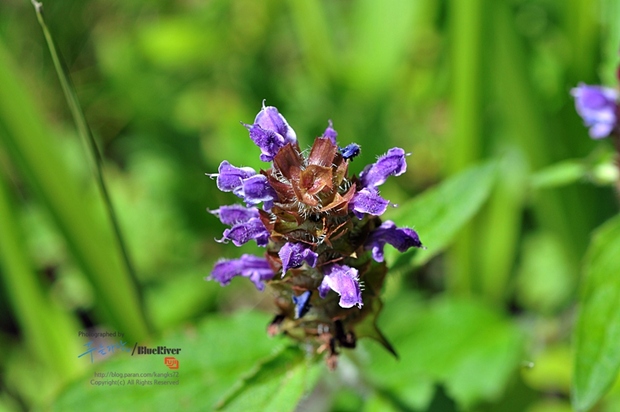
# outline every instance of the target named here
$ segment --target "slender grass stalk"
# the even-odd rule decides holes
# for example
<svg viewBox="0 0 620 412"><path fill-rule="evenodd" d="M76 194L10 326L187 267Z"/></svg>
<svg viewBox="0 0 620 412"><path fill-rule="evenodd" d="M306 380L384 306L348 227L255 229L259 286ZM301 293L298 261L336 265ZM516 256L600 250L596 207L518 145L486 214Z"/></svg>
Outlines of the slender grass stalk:
<svg viewBox="0 0 620 412"><path fill-rule="evenodd" d="M120 249L124 263L135 287L141 309L142 317L146 320L144 313L143 297L140 290L138 279L127 248L103 175L102 157L96 141L88 124L79 101L68 70L58 51L54 40L47 26L43 13L43 4L35 0L31 0L36 12L37 18L43 32L49 51L71 113L82 141L86 147L91 167L104 202L106 211Z"/></svg>
<svg viewBox="0 0 620 412"><path fill-rule="evenodd" d="M546 166L553 160L554 152L561 143L554 142L553 138L558 138L546 124L540 103L536 100L534 91L528 76L524 59L524 51L513 25L509 7L502 3L497 3L494 22L495 26L495 51L496 83L502 87L502 93L498 98L506 124L514 133L518 143L527 155L529 163L534 171ZM548 191L543 193L538 193L533 200L534 212L541 226L557 233L566 240L563 244L567 256L572 259L569 266L575 268L575 275L585 243L580 240L588 238L584 218L588 210L583 207L582 200L576 197L568 199L567 194L556 191Z"/></svg>
<svg viewBox="0 0 620 412"><path fill-rule="evenodd" d="M451 142L447 172L453 174L476 162L480 158L482 122L481 110L482 94L482 75L481 71L482 61L482 30L484 19L483 0L474 0L466 2L455 0L451 2L452 24L453 90L452 103L454 115L454 127L455 134ZM473 222L464 228L450 252L447 286L452 293L469 295L473 288L474 256L475 252L474 229Z"/></svg>
<svg viewBox="0 0 620 412"><path fill-rule="evenodd" d="M98 209L101 204L92 202L92 198L84 196L83 184L69 171L34 104L27 93L8 54L0 41L0 91L0 125L6 133L0 133L0 141L32 191L43 204L65 240L73 256L93 285L97 301L96 309L107 323L133 339L141 340L147 337L148 332L135 285L127 271L112 230Z"/></svg>

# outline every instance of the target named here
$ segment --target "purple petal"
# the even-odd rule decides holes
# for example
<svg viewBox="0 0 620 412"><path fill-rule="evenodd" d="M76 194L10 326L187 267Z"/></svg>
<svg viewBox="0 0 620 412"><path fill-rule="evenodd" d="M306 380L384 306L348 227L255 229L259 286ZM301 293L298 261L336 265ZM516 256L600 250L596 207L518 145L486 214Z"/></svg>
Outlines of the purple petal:
<svg viewBox="0 0 620 412"><path fill-rule="evenodd" d="M257 204L261 202L268 202L273 200L276 194L269 184L266 176L259 174L243 180L242 185L233 191L233 193L242 198L247 203L251 205Z"/></svg>
<svg viewBox="0 0 620 412"><path fill-rule="evenodd" d="M218 169L218 174L207 174L211 177L217 176L216 184L219 190L226 192L230 192L241 186L243 180L248 178L256 174L255 170L249 167L244 167L240 168L233 166L227 161L222 161Z"/></svg>
<svg viewBox="0 0 620 412"><path fill-rule="evenodd" d="M618 94L614 89L598 86L592 86L581 84L570 92L575 98L576 110L583 119L585 124L590 128L589 133L592 138L597 139L607 137L617 125L617 102Z"/></svg>
<svg viewBox="0 0 620 412"><path fill-rule="evenodd" d="M370 235L366 241L365 246L366 250L372 249L372 255L374 260L378 262L383 262L384 258L384 245L387 243L395 247L400 252L404 252L412 247L422 248L422 244L419 239L418 235L414 230L407 228L397 228L393 221L385 221L382 225L375 229Z"/></svg>
<svg viewBox="0 0 620 412"><path fill-rule="evenodd" d="M360 145L359 145L355 143L351 143L345 147L339 149L340 152L344 159L352 159L360 154L361 150Z"/></svg>
<svg viewBox="0 0 620 412"><path fill-rule="evenodd" d="M263 100L263 106L261 110L257 115L254 121L254 125L259 125L262 129L274 132L283 137L284 144L296 142L296 133L289 125L285 118L278 111L276 107L270 106L265 106Z"/></svg>
<svg viewBox="0 0 620 412"><path fill-rule="evenodd" d="M355 193L349 205L350 208L359 219L363 218L364 214L369 214L377 216L381 215L386 211L389 201L382 198L379 193L375 188L365 188Z"/></svg>
<svg viewBox="0 0 620 412"><path fill-rule="evenodd" d="M376 187L384 183L389 176L398 176L404 173L406 169L405 153L403 149L399 148L391 148L386 154L382 156L373 164L367 166L359 175L360 181L362 187Z"/></svg>
<svg viewBox="0 0 620 412"><path fill-rule="evenodd" d="M311 295L311 291L304 291L301 295L297 296L292 296L293 303L295 304L295 319L298 319L302 317L307 313L310 308L310 304L309 303Z"/></svg>
<svg viewBox="0 0 620 412"><path fill-rule="evenodd" d="M236 246L240 246L251 240L256 240L258 246L266 246L268 243L269 233L260 219L260 218L250 218L247 222L242 222L237 224L231 228L224 231L223 235L223 239L218 242L224 242L230 239Z"/></svg>
<svg viewBox="0 0 620 412"><path fill-rule="evenodd" d="M255 144L261 149L261 153L260 158L262 161L269 162L273 160L273 158L285 144L285 141L282 135L274 131L265 129L258 125L256 124L249 126L250 137Z"/></svg>
<svg viewBox="0 0 620 412"><path fill-rule="evenodd" d="M265 285L264 282L273 278L274 274L266 259L246 254L237 259L227 260L220 260L215 265L210 276L205 279L218 281L223 286L228 285L233 277L238 276L242 276L250 278L258 289L262 291Z"/></svg>
<svg viewBox="0 0 620 412"><path fill-rule="evenodd" d="M282 261L282 274L284 275L289 268L296 268L301 266L304 261L311 267L315 267L318 254L312 250L309 246L301 243L285 243L278 253Z"/></svg>
<svg viewBox="0 0 620 412"><path fill-rule="evenodd" d="M357 305L359 309L363 305L357 269L344 265L333 264L325 267L325 275L319 289L319 293L321 297L325 297L329 288L340 295L339 305L344 308L349 308Z"/></svg>
<svg viewBox="0 0 620 412"><path fill-rule="evenodd" d="M296 135L294 131L288 124L285 118L278 112L277 108L270 106L265 107L263 101L263 107L256 117L253 125L245 125L248 129L250 133L250 137L257 146L261 149L261 153L260 157L262 161L272 161L274 157L282 147L289 143L296 143Z"/></svg>
<svg viewBox="0 0 620 412"><path fill-rule="evenodd" d="M252 218L258 218L259 216L258 209L253 207L249 208L245 207L241 205L232 205L228 206L222 206L218 209L209 212L214 215L218 217L223 224L232 225L240 223L246 222Z"/></svg>
<svg viewBox="0 0 620 412"><path fill-rule="evenodd" d="M322 135L322 137L330 139L330 141L334 144L332 145L337 145L337 141L336 139L338 134L333 127L333 124L331 120L328 121L328 126Z"/></svg>

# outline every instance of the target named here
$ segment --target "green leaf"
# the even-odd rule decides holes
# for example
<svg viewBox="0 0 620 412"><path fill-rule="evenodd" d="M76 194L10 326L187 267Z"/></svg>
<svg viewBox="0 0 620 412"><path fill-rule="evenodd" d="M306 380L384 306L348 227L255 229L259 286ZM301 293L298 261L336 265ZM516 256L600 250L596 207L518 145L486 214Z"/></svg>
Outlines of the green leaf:
<svg viewBox="0 0 620 412"><path fill-rule="evenodd" d="M562 247L562 240L557 234L550 231L539 231L524 237L521 255L521 263L517 271L516 284L516 295L518 302L525 308L541 314L552 314L566 305L575 288L575 278L565 251Z"/></svg>
<svg viewBox="0 0 620 412"><path fill-rule="evenodd" d="M579 411L585 411L592 407L608 390L617 376L620 365L620 261L617 254L620 249L620 214L607 222L596 231L586 257L583 293L581 299L581 308L576 325L574 341L575 348L573 388L572 395L573 406Z"/></svg>
<svg viewBox="0 0 620 412"><path fill-rule="evenodd" d="M560 187L575 183L586 178L589 170L583 161L575 160L568 160L547 167L533 174L530 181L532 187L536 189L546 189Z"/></svg>
<svg viewBox="0 0 620 412"><path fill-rule="evenodd" d="M288 347L260 364L246 377L216 406L217 410L232 411L258 410L271 411L293 411L299 401L313 386L316 382L320 369L318 365L310 365L305 359L304 353L297 347Z"/></svg>
<svg viewBox="0 0 620 412"><path fill-rule="evenodd" d="M369 363L364 368L377 388L387 391L400 402L416 409L425 409L432 398L433 387L439 384L446 388L446 393L465 409L479 402L497 400L505 389L509 379L517 369L521 359L523 337L518 328L493 308L475 301L445 298L437 299L428 306L412 300L410 294L401 297L386 304L382 323L386 333L391 339L400 356L398 363L376 345L367 347L371 353Z"/></svg>
<svg viewBox="0 0 620 412"><path fill-rule="evenodd" d="M411 250L399 256L395 250L386 250L387 260L396 262L395 267L409 263L416 265L422 265L449 245L459 231L476 213L488 198L494 180L496 168L493 163L486 163L466 170L452 177L410 201L402 205L389 217L399 225L413 227L418 233L422 242L427 249L423 250Z"/></svg>

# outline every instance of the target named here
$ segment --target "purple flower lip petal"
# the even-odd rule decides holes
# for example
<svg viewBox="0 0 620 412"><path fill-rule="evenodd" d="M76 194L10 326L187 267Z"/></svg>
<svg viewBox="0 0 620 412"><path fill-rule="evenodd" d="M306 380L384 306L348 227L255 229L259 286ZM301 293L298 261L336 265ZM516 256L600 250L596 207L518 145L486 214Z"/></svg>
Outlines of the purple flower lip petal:
<svg viewBox="0 0 620 412"><path fill-rule="evenodd" d="M249 129L251 139L261 150L260 160L267 162L272 161L274 156L285 144L284 138L278 133L271 130L267 130L256 124L250 126L244 125Z"/></svg>
<svg viewBox="0 0 620 412"><path fill-rule="evenodd" d="M243 180L241 185L234 190L233 193L244 200L248 205L254 205L263 202L269 202L273 200L276 195L274 191L269 184L266 176L259 174Z"/></svg>
<svg viewBox="0 0 620 412"><path fill-rule="evenodd" d="M328 126L324 132L323 131L322 137L330 139L333 145L337 145L337 141L336 139L338 134L334 128L333 129L333 124L331 120L328 120Z"/></svg>
<svg viewBox="0 0 620 412"><path fill-rule="evenodd" d="M255 170L249 167L243 167L239 168L231 165L228 161L222 161L218 169L218 174L206 174L211 178L216 177L217 179L216 183L219 190L226 192L230 192L242 185L243 180L248 178L256 174Z"/></svg>
<svg viewBox="0 0 620 412"><path fill-rule="evenodd" d="M250 255L245 254L238 259L224 260L218 261L215 265L210 276L205 279L218 281L223 286L228 285L234 276L239 276L248 277L254 283L258 290L264 290L265 285L264 282L273 278L274 274L266 259Z"/></svg>
<svg viewBox="0 0 620 412"><path fill-rule="evenodd" d="M251 140L260 148L261 152L260 159L263 161L270 162L280 149L288 143L296 143L296 135L294 131L288 124L285 118L278 112L277 108L270 106L265 106L263 100L263 106L261 110L257 115L253 125L243 124L249 130Z"/></svg>
<svg viewBox="0 0 620 412"><path fill-rule="evenodd" d="M319 293L320 297L324 298L330 289L334 291L340 295L339 305L344 308L350 308L354 306L363 307L361 291L358 276L358 270L345 265L331 264L325 268L325 275L319 289Z"/></svg>
<svg viewBox="0 0 620 412"><path fill-rule="evenodd" d="M379 157L377 161L373 164L366 166L359 176L361 185L363 187L376 187L384 183L389 176L398 176L405 173L407 167L405 159L407 155L402 148L392 148L384 155Z"/></svg>
<svg viewBox="0 0 620 412"><path fill-rule="evenodd" d="M216 240L221 243L225 243L227 240L231 240L235 246L241 246L251 240L256 240L258 246L266 246L268 243L269 233L260 219L261 218L252 218L245 222L238 223L231 228L224 231L222 240Z"/></svg>
<svg viewBox="0 0 620 412"><path fill-rule="evenodd" d="M361 150L361 146L355 143L351 143L345 147L339 149L340 152L343 157L343 158L353 160L353 157L354 158L360 154Z"/></svg>
<svg viewBox="0 0 620 412"><path fill-rule="evenodd" d="M301 267L304 261L311 267L315 267L318 256L319 255L308 246L301 243L285 243L278 253L282 263L282 276L291 268L296 268Z"/></svg>
<svg viewBox="0 0 620 412"><path fill-rule="evenodd" d="M295 319L302 318L309 310L311 306L309 302L311 295L311 291L304 291L301 295L292 297L293 302L295 305Z"/></svg>
<svg viewBox="0 0 620 412"><path fill-rule="evenodd" d="M613 89L600 86L592 86L581 83L577 87L572 89L571 92L575 99L575 104L577 112L582 118L586 126L590 127L589 132L591 138L596 139L604 138L610 135L616 127L618 122L617 115L618 106L617 101L618 97L618 93Z"/></svg>
<svg viewBox="0 0 620 412"><path fill-rule="evenodd" d="M284 143L295 143L297 139L295 131L290 126L282 114L281 115L275 106L265 106L265 100L263 100L261 111L257 115L254 121L254 124L259 126L264 129L272 131L277 133L284 138Z"/></svg>
<svg viewBox="0 0 620 412"><path fill-rule="evenodd" d="M353 198L349 204L350 208L356 216L360 219L364 218L364 214L369 214L377 216L381 215L386 211L389 201L382 198L379 193L375 188L364 188L354 194Z"/></svg>
<svg viewBox="0 0 620 412"><path fill-rule="evenodd" d="M387 220L372 232L366 241L365 248L367 250L371 249L373 258L376 262L383 262L384 258L384 247L386 243L390 244L402 253L412 247L423 248L422 244L417 233L413 230L408 228L397 228L394 222Z"/></svg>
<svg viewBox="0 0 620 412"><path fill-rule="evenodd" d="M241 205L230 205L228 206L222 206L218 209L212 211L208 209L208 212L218 217L223 224L233 225L246 222L252 218L259 218L259 213L257 208L253 207L248 208Z"/></svg>

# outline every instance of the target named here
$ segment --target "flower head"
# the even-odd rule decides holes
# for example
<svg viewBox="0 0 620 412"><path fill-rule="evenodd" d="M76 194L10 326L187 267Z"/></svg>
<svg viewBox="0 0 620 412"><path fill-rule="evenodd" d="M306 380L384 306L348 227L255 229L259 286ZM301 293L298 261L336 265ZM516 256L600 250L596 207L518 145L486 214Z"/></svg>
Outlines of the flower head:
<svg viewBox="0 0 620 412"><path fill-rule="evenodd" d="M585 124L590 128L589 133L592 138L597 139L603 138L609 136L616 127L618 120L618 106L617 101L618 97L618 93L613 89L600 86L593 86L582 84L571 90L571 94L575 97L575 103L577 112L583 119Z"/></svg>
<svg viewBox="0 0 620 412"><path fill-rule="evenodd" d="M248 277L261 291L267 283L274 289L279 312L269 327L270 334L282 332L298 340L312 344L318 352L329 349L328 365L334 366L338 347L350 348L355 346L355 327L367 317L374 318L380 306L372 303L378 298L387 269L383 261L383 250L386 243L403 252L409 248L422 246L416 232L407 228L397 228L392 221L381 222L380 217L390 203L381 197L378 188L390 176L399 176L406 171L406 152L400 148L393 148L361 171L358 177L349 174L349 164L360 152L360 146L353 142L341 148L336 139L338 135L331 121L322 136L316 138L309 150L301 150L294 131L276 108L264 105L251 126L246 124L251 140L259 147L261 160L271 162L268 168L257 172L252 168L236 167L223 160L216 174L209 175L217 178L217 187L222 191L231 192L243 200L246 205L223 206L211 212L227 225L220 242L232 241L233 245L240 246L252 240L267 249L263 257L245 255L237 259L217 261L209 279L226 286L234 276Z"/></svg>

